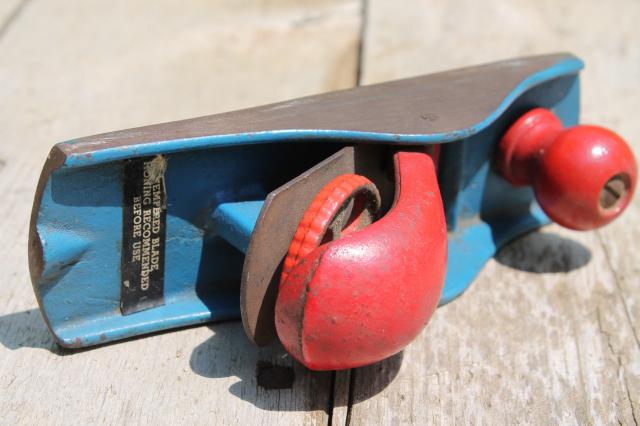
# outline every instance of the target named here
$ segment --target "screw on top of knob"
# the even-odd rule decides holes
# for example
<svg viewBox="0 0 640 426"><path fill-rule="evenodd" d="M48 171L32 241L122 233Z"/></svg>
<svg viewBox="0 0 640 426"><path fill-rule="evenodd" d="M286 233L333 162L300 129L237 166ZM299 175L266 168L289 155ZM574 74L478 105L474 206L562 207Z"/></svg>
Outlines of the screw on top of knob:
<svg viewBox="0 0 640 426"><path fill-rule="evenodd" d="M580 230L594 229L607 224L621 214L629 203L636 185L637 167L632 151L620 136L602 127L587 125L564 128L561 122L551 111L541 108L536 108L521 116L507 131L500 142L498 149L497 166L503 177L516 186L532 185L536 198L542 208L552 220L568 228Z"/></svg>

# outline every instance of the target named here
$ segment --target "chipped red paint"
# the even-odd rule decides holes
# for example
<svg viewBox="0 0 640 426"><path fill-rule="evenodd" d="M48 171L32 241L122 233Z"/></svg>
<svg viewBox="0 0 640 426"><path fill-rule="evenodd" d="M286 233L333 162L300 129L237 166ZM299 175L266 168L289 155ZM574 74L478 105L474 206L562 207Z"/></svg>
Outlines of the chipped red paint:
<svg viewBox="0 0 640 426"><path fill-rule="evenodd" d="M565 129L560 121L551 111L541 108L536 108L523 115L512 125L499 144L497 166L504 178L514 185L532 185L538 202L547 215L554 221L568 228L580 230L594 229L607 224L621 214L628 205L636 186L637 166L632 151L620 136L602 127L582 125Z"/></svg>
<svg viewBox="0 0 640 426"><path fill-rule="evenodd" d="M276 328L283 345L297 359L309 368L317 370L345 369L373 363L397 353L413 340L428 322L438 303L444 280L447 254L446 225L433 161L427 154L416 152L396 153L396 203L383 218L363 229L349 234L335 241L321 245L301 260L281 284L276 305Z"/></svg>

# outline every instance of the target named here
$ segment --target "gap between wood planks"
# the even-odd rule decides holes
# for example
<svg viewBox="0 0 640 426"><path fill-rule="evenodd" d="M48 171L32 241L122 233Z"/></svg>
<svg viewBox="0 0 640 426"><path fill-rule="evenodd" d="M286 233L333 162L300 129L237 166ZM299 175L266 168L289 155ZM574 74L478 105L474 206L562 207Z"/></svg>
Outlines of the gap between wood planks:
<svg viewBox="0 0 640 426"><path fill-rule="evenodd" d="M357 380L357 369L353 369L334 372L332 376L328 415L328 425L350 425L352 418L352 411L354 400L355 385ZM608 248L603 240L603 236L599 231L595 231L596 235L597 246L604 252L607 266L612 273L618 295L622 300L626 318L631 328L636 345L640 348L640 338L631 318L630 309L624 295L620 276L615 269ZM361 86L364 67L364 50L366 46L368 25L368 0L361 0L361 25L359 38L357 46L357 61L355 73L355 82L357 86ZM627 397L631 406L631 411L635 424L638 424L636 411L632 399L627 378L623 379ZM600 325L599 330L611 348L607 332ZM622 366L618 355L619 369ZM600 320L598 311L598 320Z"/></svg>
<svg viewBox="0 0 640 426"><path fill-rule="evenodd" d="M350 424L352 407L354 402L355 383L364 373L358 377L358 370L345 370L333 373L329 398L328 419L328 424ZM367 27L369 23L367 14L368 0L361 0L361 21L360 34L356 48L357 57L354 81L356 85L361 85L364 66L363 56L366 41ZM631 318L628 305L621 287L621 279L619 273L614 269L609 252L603 241L603 236L596 231L598 244L604 251L607 261L607 265L612 272L618 292L623 301L626 317L631 326L636 343L640 346L637 333ZM32 0L21 0L13 9L4 21L0 25L0 40L11 30L29 5ZM625 382L628 400L632 401L626 377ZM631 403L634 421L637 415ZM606 332L601 326L600 332L607 337Z"/></svg>
<svg viewBox="0 0 640 426"><path fill-rule="evenodd" d="M328 426L334 426L343 425L348 426L351 422L351 415L354 398L354 392L356 376L356 369L348 369L350 370L335 371L332 376L328 412ZM362 85L362 79L364 63L364 51L368 26L368 14L369 0L361 0L360 5L360 31L356 53L357 57L354 82L356 86Z"/></svg>

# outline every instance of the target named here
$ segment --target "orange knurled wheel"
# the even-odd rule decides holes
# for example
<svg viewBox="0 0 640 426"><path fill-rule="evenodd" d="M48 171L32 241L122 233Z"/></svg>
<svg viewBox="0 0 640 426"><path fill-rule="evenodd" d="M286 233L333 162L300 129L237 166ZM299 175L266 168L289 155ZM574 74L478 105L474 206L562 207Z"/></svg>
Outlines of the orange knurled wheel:
<svg viewBox="0 0 640 426"><path fill-rule="evenodd" d="M360 229L373 222L381 204L380 195L376 187L370 180L363 176L352 174L343 174L335 178L319 191L304 214L291 243L284 261L280 283L284 283L290 272L298 263L302 259L322 244L337 239L342 236Z"/></svg>

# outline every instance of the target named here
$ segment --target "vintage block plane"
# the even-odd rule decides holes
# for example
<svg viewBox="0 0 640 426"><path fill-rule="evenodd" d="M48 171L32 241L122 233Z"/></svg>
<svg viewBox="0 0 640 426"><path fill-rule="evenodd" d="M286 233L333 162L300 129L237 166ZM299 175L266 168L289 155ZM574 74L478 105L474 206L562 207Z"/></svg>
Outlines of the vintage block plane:
<svg viewBox="0 0 640 426"><path fill-rule="evenodd" d="M87 137L54 145L44 166L35 197L30 229L29 254L32 283L44 318L61 346L82 347L190 324L241 317L249 339L262 346L278 336L291 355L311 369L343 369L373 363L400 351L422 330L439 303L447 303L463 291L497 249L511 239L553 220L569 228L587 230L607 224L626 208L635 189L637 169L632 151L617 134L596 126L578 125L581 60L566 53L511 60L314 96L233 112Z"/></svg>

